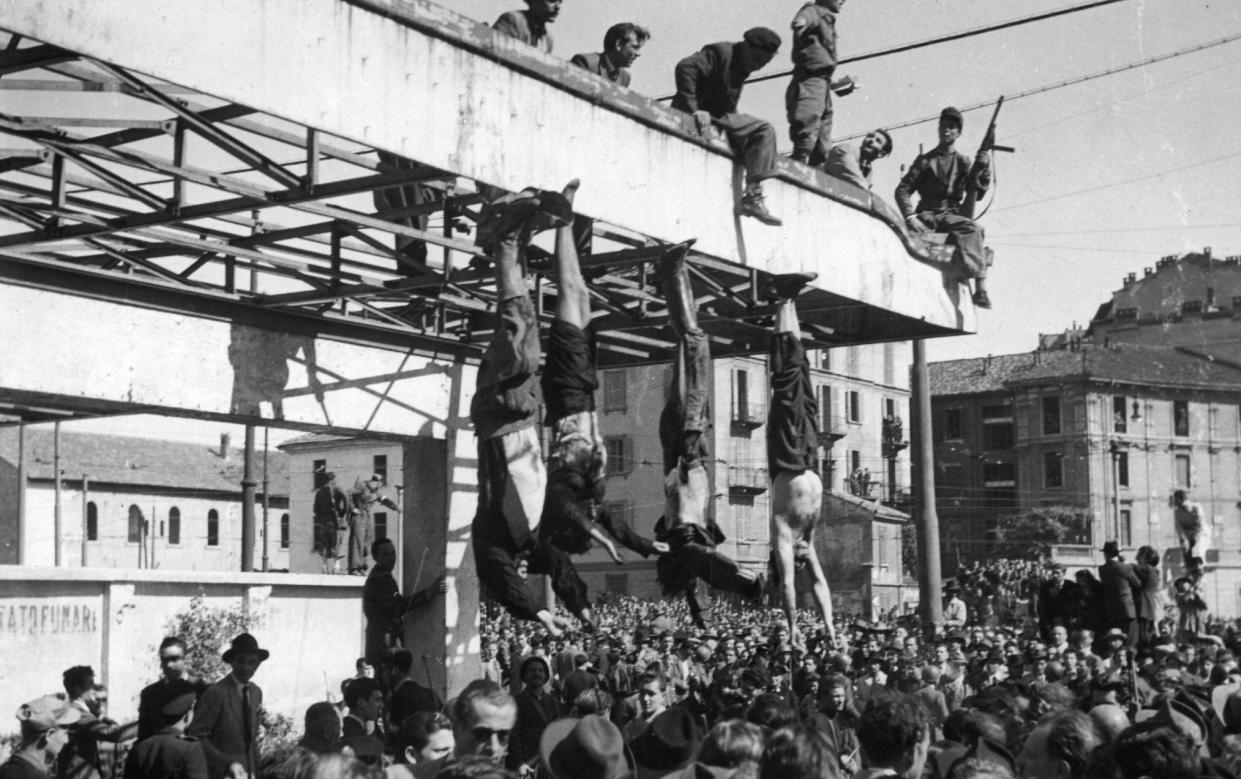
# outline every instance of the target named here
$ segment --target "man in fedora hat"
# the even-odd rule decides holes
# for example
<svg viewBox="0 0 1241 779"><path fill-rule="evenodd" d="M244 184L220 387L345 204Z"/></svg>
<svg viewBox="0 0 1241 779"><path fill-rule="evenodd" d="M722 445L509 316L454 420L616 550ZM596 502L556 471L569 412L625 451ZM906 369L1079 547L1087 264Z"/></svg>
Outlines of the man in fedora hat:
<svg viewBox="0 0 1241 779"><path fill-rule="evenodd" d="M636 779L654 779L684 768L695 759L701 739L699 730L693 714L685 708L673 706L664 710L634 733L629 742L636 766Z"/></svg>
<svg viewBox="0 0 1241 779"><path fill-rule="evenodd" d="M942 616L944 626L948 628L963 628L968 620L968 612L966 604L960 597L960 589L955 580L949 580L943 584L943 592L947 599Z"/></svg>
<svg viewBox="0 0 1241 779"><path fill-rule="evenodd" d="M20 722L20 742L7 761L0 768L0 779L48 779L48 766L67 744L68 736L66 728L79 720L81 713L79 709L70 705L65 697L48 695L25 704L18 709L17 716Z"/></svg>
<svg viewBox="0 0 1241 779"><path fill-rule="evenodd" d="M603 716L594 714L579 718L564 718L551 723L542 734L539 751L542 764L553 779L628 779L634 771L634 759L632 753L627 749L620 730Z"/></svg>
<svg viewBox="0 0 1241 779"><path fill-rule="evenodd" d="M234 638L222 658L232 669L231 673L205 690L200 698L186 733L200 741L207 760L210 779L246 779L255 775L258 765L257 737L263 690L251 681L259 666L270 657L269 651L260 647L255 637L248 633L243 633Z"/></svg>
<svg viewBox="0 0 1241 779"><path fill-rule="evenodd" d="M1102 584L1105 620L1108 627L1121 630L1129 636L1127 646L1133 646L1136 641L1136 609L1132 588L1141 588L1141 583L1132 565L1124 562L1120 555L1118 543L1114 540L1108 540L1102 550L1105 561L1099 568L1099 578Z"/></svg>

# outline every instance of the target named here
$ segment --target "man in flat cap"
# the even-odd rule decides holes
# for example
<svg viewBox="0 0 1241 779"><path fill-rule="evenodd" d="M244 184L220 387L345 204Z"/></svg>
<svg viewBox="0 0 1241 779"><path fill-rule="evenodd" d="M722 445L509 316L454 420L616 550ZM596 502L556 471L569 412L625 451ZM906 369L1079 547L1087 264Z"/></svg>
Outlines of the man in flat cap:
<svg viewBox="0 0 1241 779"><path fill-rule="evenodd" d="M672 107L694 115L700 134L713 124L721 127L734 152L743 158L746 171L746 187L737 208L737 214L755 218L768 225L779 226L782 221L767 211L761 183L775 174L776 134L771 124L761 119L738 112L738 103L746 79L771 61L782 43L779 35L767 28L757 27L746 31L742 41L713 43L679 62L675 69L677 93L672 102Z"/></svg>
<svg viewBox="0 0 1241 779"><path fill-rule="evenodd" d="M349 498L336 484L336 475L328 470L322 474L322 484L315 492L313 505L314 525L314 551L323 558L323 573L340 573L340 563L348 533L348 519L350 511Z"/></svg>
<svg viewBox="0 0 1241 779"><path fill-rule="evenodd" d="M901 180L895 191L897 204L910 230L919 234L928 232L945 233L955 242L960 260L969 276L975 280L973 303L980 308L990 308L991 304L985 286L987 263L983 242L983 230L974 220L961 214L960 207L971 189L980 196L988 189L991 180L990 157L986 151L980 151L971 165L970 158L954 149L963 128L963 116L957 108L947 107L941 113L938 125L939 142L931 151L918 155ZM916 209L910 198L915 192L920 197Z"/></svg>
<svg viewBox="0 0 1241 779"><path fill-rule="evenodd" d="M125 764L124 779L208 779L207 763L201 743L195 738L183 734L191 720L196 697L192 690L172 698L163 703L158 712L163 724L157 732L136 744L130 751Z"/></svg>

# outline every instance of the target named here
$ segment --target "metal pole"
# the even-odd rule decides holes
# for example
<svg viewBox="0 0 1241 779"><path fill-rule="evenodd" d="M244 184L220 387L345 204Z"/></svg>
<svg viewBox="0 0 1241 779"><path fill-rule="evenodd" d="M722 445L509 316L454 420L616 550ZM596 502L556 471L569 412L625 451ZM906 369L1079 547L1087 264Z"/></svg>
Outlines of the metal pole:
<svg viewBox="0 0 1241 779"><path fill-rule="evenodd" d="M269 495L268 468L268 445L269 427L264 427L264 436L263 476L262 481L263 493L262 516L263 522L262 545L262 570L265 572L269 570Z"/></svg>
<svg viewBox="0 0 1241 779"><path fill-rule="evenodd" d="M59 568L62 564L62 486L60 452L60 421L55 421L53 428L53 442L54 490L54 565Z"/></svg>
<svg viewBox="0 0 1241 779"><path fill-rule="evenodd" d="M242 531L241 570L246 573L254 570L255 526L256 522L254 507L255 491L256 484L253 475L253 464L255 449L255 431L253 425L245 425L242 489Z"/></svg>
<svg viewBox="0 0 1241 779"><path fill-rule="evenodd" d="M28 563L28 547L29 534L27 528L25 505L27 482L28 478L25 455L25 423L18 423L18 486L16 500L17 524L17 565L23 565Z"/></svg>
<svg viewBox="0 0 1241 779"><path fill-rule="evenodd" d="M913 355L911 421L911 435L916 438L911 452L913 469L917 475L915 480L918 529L920 611L924 625L932 629L942 622L942 586L938 519L936 511L931 406L925 348L923 341L913 340Z"/></svg>
<svg viewBox="0 0 1241 779"><path fill-rule="evenodd" d="M87 552L89 536L88 532L89 504L89 478L87 474L82 474L82 529L81 552L81 567L87 567Z"/></svg>

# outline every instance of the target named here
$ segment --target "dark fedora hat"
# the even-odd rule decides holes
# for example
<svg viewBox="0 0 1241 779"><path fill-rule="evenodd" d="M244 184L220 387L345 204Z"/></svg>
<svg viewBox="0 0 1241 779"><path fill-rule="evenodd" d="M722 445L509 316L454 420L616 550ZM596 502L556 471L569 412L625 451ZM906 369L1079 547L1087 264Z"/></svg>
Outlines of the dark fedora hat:
<svg viewBox="0 0 1241 779"><path fill-rule="evenodd" d="M540 754L543 764L554 779L621 779L632 775L634 761L617 726L601 715L593 714L580 718L566 718L554 721L547 726L540 739Z"/></svg>
<svg viewBox="0 0 1241 779"><path fill-rule="evenodd" d="M1101 550L1105 556L1119 556L1119 546L1116 540L1110 540L1106 542Z"/></svg>
<svg viewBox="0 0 1241 779"><path fill-rule="evenodd" d="M631 741L639 779L662 776L685 767L695 758L700 742L700 734L693 714L683 707L675 706L666 709L649 722Z"/></svg>
<svg viewBox="0 0 1241 779"><path fill-rule="evenodd" d="M270 656L270 652L259 647L257 640L250 633L242 633L233 639L229 649L223 653L222 658L226 663L231 662L234 657L240 654L257 654L261 661L266 661Z"/></svg>

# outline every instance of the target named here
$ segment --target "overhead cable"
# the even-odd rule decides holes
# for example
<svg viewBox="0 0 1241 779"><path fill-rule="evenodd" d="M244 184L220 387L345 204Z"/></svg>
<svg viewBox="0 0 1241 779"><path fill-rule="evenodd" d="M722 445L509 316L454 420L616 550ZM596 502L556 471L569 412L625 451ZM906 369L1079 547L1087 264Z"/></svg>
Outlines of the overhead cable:
<svg viewBox="0 0 1241 779"><path fill-rule="evenodd" d="M838 60L837 66L906 52L1001 30L1124 1L1125 0L1095 0L1095 1L984 26L884 49L867 52ZM751 84L789 76L793 73L793 69L789 69L750 78L744 83ZM655 98L659 101L667 101L673 99L673 94Z"/></svg>
<svg viewBox="0 0 1241 779"><path fill-rule="evenodd" d="M1011 101L1082 83L1099 78L1131 70L1222 45L1241 39L1241 32L1208 42L1195 45L1121 66L1111 68L1066 80L1010 94L1004 94L1005 101ZM895 124L883 126L888 131L905 128L939 120L939 113ZM963 113L984 108L994 107L994 100L986 100L960 109ZM837 143L862 138L867 133L858 133L833 141Z"/></svg>

